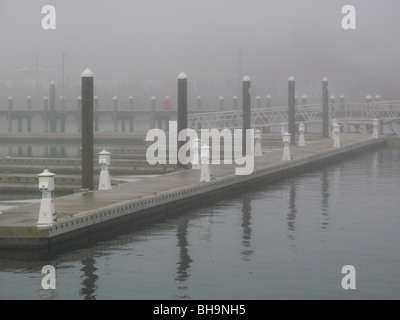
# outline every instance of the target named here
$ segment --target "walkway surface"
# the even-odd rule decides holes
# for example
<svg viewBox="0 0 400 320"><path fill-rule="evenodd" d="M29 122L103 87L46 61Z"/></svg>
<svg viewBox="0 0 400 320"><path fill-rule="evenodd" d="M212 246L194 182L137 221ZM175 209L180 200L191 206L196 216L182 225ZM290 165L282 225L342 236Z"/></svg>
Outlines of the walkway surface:
<svg viewBox="0 0 400 320"><path fill-rule="evenodd" d="M66 218L70 218L84 213L114 205L128 201L132 201L145 198L150 198L159 193L192 186L199 184L200 170L193 170L189 169L175 172L168 174L150 177L146 177L140 180L121 184L111 190L102 191L98 190L87 192L74 194L62 197L56 198L54 204L57 214L58 222ZM3 211L0 215L0 227L13 226L18 226L35 227L38 219L39 203L36 203L17 207ZM291 147L292 156L294 160L309 157L325 151L333 150L333 140L331 139L309 141L305 147ZM263 148L263 156L255 157L255 171L280 164L285 165L282 161L283 147ZM234 163L223 165L211 165L211 171L216 180L234 174L235 170L238 166ZM352 134L341 134L342 148L348 146L362 142L373 141L370 135ZM57 194L57 185L55 192Z"/></svg>

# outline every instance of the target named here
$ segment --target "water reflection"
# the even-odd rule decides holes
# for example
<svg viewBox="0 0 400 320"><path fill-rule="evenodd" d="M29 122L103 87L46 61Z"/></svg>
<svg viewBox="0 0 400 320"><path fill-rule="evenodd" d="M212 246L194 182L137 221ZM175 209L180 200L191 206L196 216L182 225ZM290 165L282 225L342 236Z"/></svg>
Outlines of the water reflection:
<svg viewBox="0 0 400 320"><path fill-rule="evenodd" d="M95 293L97 289L96 282L98 279L98 275L94 274L97 269L95 266L95 259L92 257L88 257L82 260L82 266L81 270L83 273L82 277L81 275L82 281L82 287L79 292L81 296L83 296L84 300L93 300L97 299Z"/></svg>
<svg viewBox="0 0 400 320"><path fill-rule="evenodd" d="M330 195L328 190L329 188L329 184L328 177L329 177L327 169L322 169L322 175L321 179L322 183L322 196L321 201L322 207L321 211L323 216L322 225L321 227L324 231L329 225L329 204L328 199L329 201L329 195Z"/></svg>
<svg viewBox="0 0 400 320"><path fill-rule="evenodd" d="M189 255L188 250L188 246L189 246L187 238L188 230L189 218L183 218L179 220L177 231L177 237L178 243L177 245L179 249L179 260L177 264L177 274L175 279L180 284L177 288L183 293L177 298L188 298L187 293L187 286L183 284L187 279L190 275L189 270L190 270L190 266L193 261Z"/></svg>
<svg viewBox="0 0 400 320"><path fill-rule="evenodd" d="M242 257L244 261L249 261L250 259L251 254L254 252L251 248L251 237L252 233L251 224L251 194L247 193L243 195L242 214L242 221L241 226L243 230L242 239L243 250L242 251Z"/></svg>
<svg viewBox="0 0 400 320"><path fill-rule="evenodd" d="M296 229L296 217L297 213L296 204L296 185L295 180L292 180L289 185L288 192L288 211L286 221L287 219L288 234L288 238L292 240L296 239L295 235Z"/></svg>
<svg viewBox="0 0 400 320"><path fill-rule="evenodd" d="M213 215L213 208L211 207L212 208L207 208L201 211L208 214L206 214L200 218L200 238L205 247L209 248L211 245L211 231L212 221L211 219Z"/></svg>

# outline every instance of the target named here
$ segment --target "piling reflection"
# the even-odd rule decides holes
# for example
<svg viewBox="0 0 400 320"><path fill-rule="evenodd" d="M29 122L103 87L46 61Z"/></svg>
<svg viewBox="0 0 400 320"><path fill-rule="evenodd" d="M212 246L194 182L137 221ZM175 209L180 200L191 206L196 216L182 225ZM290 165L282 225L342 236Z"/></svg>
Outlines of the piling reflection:
<svg viewBox="0 0 400 320"><path fill-rule="evenodd" d="M243 195L242 214L242 221L241 226L243 231L242 236L242 242L243 248L241 254L242 252L242 259L245 261L249 261L251 256L254 251L251 248L251 238L252 234L251 221L251 195L247 193Z"/></svg>
<svg viewBox="0 0 400 320"><path fill-rule="evenodd" d="M321 202L322 206L321 210L323 217L321 228L324 230L329 226L329 195L330 197L329 190L329 181L328 179L329 177L327 169L323 169L321 178L322 184L322 193Z"/></svg>
<svg viewBox="0 0 400 320"><path fill-rule="evenodd" d="M288 192L288 208L287 219L288 237L289 239L294 240L296 239L295 235L296 229L296 217L297 213L296 204L296 185L295 180L292 180L289 185Z"/></svg>
<svg viewBox="0 0 400 320"><path fill-rule="evenodd" d="M207 213L207 214L200 218L200 238L205 247L208 248L211 246L211 229L212 221L211 221L213 214L213 208L208 208L203 210L203 212Z"/></svg>
<svg viewBox="0 0 400 320"><path fill-rule="evenodd" d="M187 239L188 229L189 220L187 218L183 218L179 220L177 231L177 238L178 242L177 245L179 249L179 260L177 264L177 274L175 279L179 284L177 288L181 291L181 295L177 298L188 298L187 293L187 286L183 284L189 278L190 274L189 272L191 264L193 261L189 255L188 248L189 244Z"/></svg>
<svg viewBox="0 0 400 320"><path fill-rule="evenodd" d="M81 270L83 273L82 277L81 275L82 281L82 287L79 292L81 296L82 296L84 300L93 300L97 299L95 293L97 289L96 282L98 280L98 276L95 273L97 269L95 266L95 259L92 257L88 257L82 260L82 266Z"/></svg>

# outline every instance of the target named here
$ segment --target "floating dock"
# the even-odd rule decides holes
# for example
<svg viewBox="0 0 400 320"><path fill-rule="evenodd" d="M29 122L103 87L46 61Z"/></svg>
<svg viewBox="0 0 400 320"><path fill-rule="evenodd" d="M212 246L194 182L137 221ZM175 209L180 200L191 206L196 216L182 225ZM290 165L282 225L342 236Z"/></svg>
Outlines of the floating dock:
<svg viewBox="0 0 400 320"><path fill-rule="evenodd" d="M341 134L341 148L333 148L333 139L324 139L311 141L304 147L291 147L292 160L282 162L282 146L271 149L264 148L262 156L255 157L254 172L250 175L235 175L236 164L210 165L212 174L215 179L209 182L199 182L200 170L185 169L171 173L122 184L110 190L97 190L69 195L55 199L54 204L57 215L57 221L50 226L38 227L39 203L25 205L2 211L0 215L0 248L15 249L40 249L53 250L59 245L64 245L79 241L82 242L90 240L95 235L118 229L118 226L134 226L149 222L160 216L170 216L185 208L195 208L197 203L216 199L234 189L244 189L251 184L265 184L307 170L316 168L330 162L340 160L355 154L387 145L389 137L384 137L372 139L370 135L354 134Z"/></svg>

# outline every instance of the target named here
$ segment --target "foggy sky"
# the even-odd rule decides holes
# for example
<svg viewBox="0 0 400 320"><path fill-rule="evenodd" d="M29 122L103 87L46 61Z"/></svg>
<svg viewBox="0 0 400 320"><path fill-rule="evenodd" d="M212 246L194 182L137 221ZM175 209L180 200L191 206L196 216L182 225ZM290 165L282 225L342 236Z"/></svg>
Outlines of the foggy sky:
<svg viewBox="0 0 400 320"><path fill-rule="evenodd" d="M268 93L268 85L277 78L284 82L291 75L295 76L299 89L309 90L310 78L319 81L326 75L332 80L332 88L343 93L350 84L372 94L389 92L393 94L400 85L400 46L398 40L400 21L397 16L400 8L399 0L283 0L86 0L76 1L54 0L1 0L0 5L0 81L9 84L15 79L26 77L20 70L38 67L46 72L40 75L43 82L51 78L59 82L61 77L61 56L63 49L67 54L65 61L65 80L79 84L81 72L88 67L94 72L96 84L114 86L122 82L139 80L146 84L162 81L174 81L179 73L183 71L188 75L189 81L232 81L239 84L239 51L242 51L242 76L248 74L261 96ZM341 26L341 8L348 4L355 6L357 14L357 30L343 30ZM55 6L57 14L57 30L43 30L41 26L42 15L41 8L48 3Z"/></svg>

